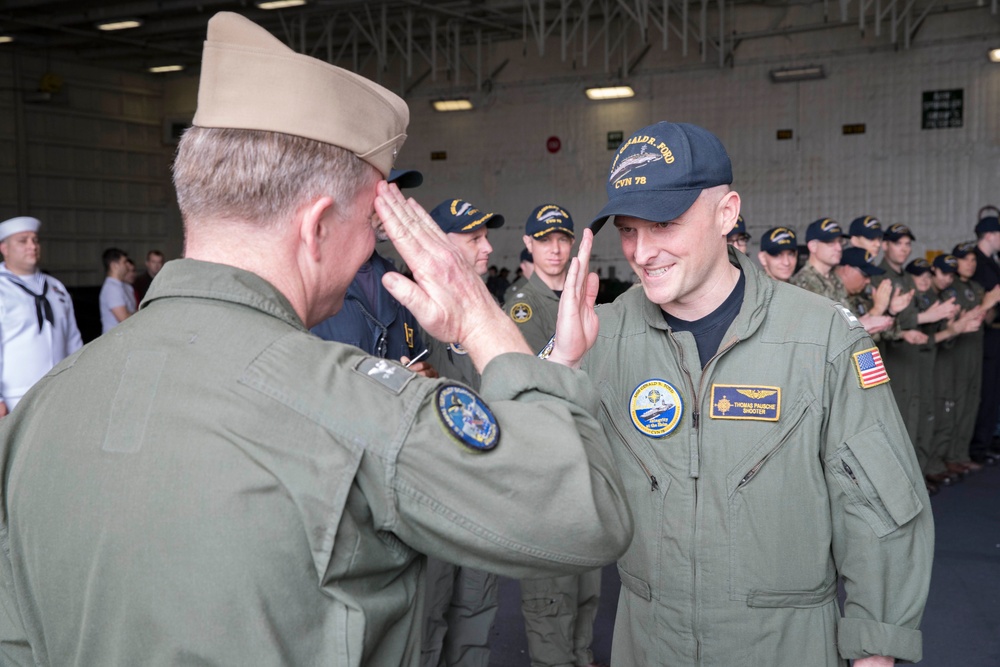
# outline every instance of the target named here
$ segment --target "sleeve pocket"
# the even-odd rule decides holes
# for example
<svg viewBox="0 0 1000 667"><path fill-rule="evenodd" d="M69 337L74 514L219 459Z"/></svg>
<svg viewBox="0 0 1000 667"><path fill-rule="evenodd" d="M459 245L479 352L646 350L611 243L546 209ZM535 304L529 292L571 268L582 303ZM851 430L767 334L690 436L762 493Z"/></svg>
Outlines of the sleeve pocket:
<svg viewBox="0 0 1000 667"><path fill-rule="evenodd" d="M857 508L878 537L884 537L911 520L923 510L923 505L911 482L904 466L879 425L874 425L850 438L837 451L837 460L833 462L838 479Z"/></svg>

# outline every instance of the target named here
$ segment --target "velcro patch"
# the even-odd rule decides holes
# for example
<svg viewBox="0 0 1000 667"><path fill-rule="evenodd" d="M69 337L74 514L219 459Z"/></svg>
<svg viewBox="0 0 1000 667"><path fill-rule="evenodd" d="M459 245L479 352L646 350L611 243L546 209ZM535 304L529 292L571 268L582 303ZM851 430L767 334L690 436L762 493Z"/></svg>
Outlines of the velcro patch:
<svg viewBox="0 0 1000 667"><path fill-rule="evenodd" d="M713 384L710 417L716 419L778 421L780 416L781 398L781 387L769 386L745 385L727 385Z"/></svg>
<svg viewBox="0 0 1000 667"><path fill-rule="evenodd" d="M442 424L447 432L472 451L479 453L492 450L497 446L500 434L499 426L493 414L483 400L472 391L460 385L449 384L438 388L436 402Z"/></svg>
<svg viewBox="0 0 1000 667"><path fill-rule="evenodd" d="M859 378L861 388L865 389L880 385L889 382L890 379L887 373L877 347L873 347L854 354L852 358Z"/></svg>
<svg viewBox="0 0 1000 667"><path fill-rule="evenodd" d="M852 329L856 328L863 327L862 323L858 319L848 308L840 304L835 304L835 308L837 309L847 322L848 326Z"/></svg>
<svg viewBox="0 0 1000 667"><path fill-rule="evenodd" d="M406 385L415 376L413 372L390 360L373 357L366 357L355 367L354 371L376 382L396 394L401 394Z"/></svg>

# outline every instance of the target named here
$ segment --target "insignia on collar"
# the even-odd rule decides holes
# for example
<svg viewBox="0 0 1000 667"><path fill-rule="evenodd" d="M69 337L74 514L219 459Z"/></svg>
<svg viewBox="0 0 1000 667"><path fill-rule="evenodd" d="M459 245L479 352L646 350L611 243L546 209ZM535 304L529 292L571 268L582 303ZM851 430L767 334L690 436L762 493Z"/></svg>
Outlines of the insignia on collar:
<svg viewBox="0 0 1000 667"><path fill-rule="evenodd" d="M414 377L414 373L398 364L389 360L373 357L366 357L355 367L354 371L377 382L397 395L401 393L410 380Z"/></svg>
<svg viewBox="0 0 1000 667"><path fill-rule="evenodd" d="M873 347L853 354L854 365L858 374L861 388L866 389L889 382L889 378L877 347Z"/></svg>
<svg viewBox="0 0 1000 667"><path fill-rule="evenodd" d="M710 415L711 419L778 421L780 414L780 405L781 391L780 387L748 385L726 385L712 384L712 401Z"/></svg>
<svg viewBox="0 0 1000 667"><path fill-rule="evenodd" d="M523 302L518 302L512 306L509 312L511 317L516 323L521 324L530 320L532 316L532 310L530 306Z"/></svg>
<svg viewBox="0 0 1000 667"><path fill-rule="evenodd" d="M457 342L449 344L449 348L455 353L461 355L466 355L468 354L467 350L458 343Z"/></svg>
<svg viewBox="0 0 1000 667"><path fill-rule="evenodd" d="M472 391L459 385L449 384L438 388L436 402L440 418L445 430L470 450L478 453L492 450L498 445L500 430L493 414L483 400Z"/></svg>
<svg viewBox="0 0 1000 667"><path fill-rule="evenodd" d="M554 348L555 336L554 334L542 349L538 352L537 357L540 359L547 359L550 355Z"/></svg>
<svg viewBox="0 0 1000 667"><path fill-rule="evenodd" d="M408 348L412 349L414 346L414 329L404 322L404 332L406 343Z"/></svg>
<svg viewBox="0 0 1000 667"><path fill-rule="evenodd" d="M840 304L835 304L835 307L844 318L851 329L861 327L863 326L854 314L846 307Z"/></svg>
<svg viewBox="0 0 1000 667"><path fill-rule="evenodd" d="M660 438L672 433L680 423L683 412L683 401L680 394L672 384L660 379L650 379L640 384L632 393L629 403L629 413L633 424L637 430L651 437Z"/></svg>

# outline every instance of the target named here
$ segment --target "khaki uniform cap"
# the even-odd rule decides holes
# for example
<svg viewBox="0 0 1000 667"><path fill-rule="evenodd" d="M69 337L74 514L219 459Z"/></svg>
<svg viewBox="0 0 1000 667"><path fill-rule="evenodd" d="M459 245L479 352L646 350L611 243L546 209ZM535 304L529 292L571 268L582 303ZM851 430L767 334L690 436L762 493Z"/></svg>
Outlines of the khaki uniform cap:
<svg viewBox="0 0 1000 667"><path fill-rule="evenodd" d="M239 14L221 11L210 19L204 49L197 110L193 122L197 127L247 129L278 132L307 138L341 147L352 152L387 176L406 137L405 131L409 118L408 106L400 97L365 78L325 62L294 52L264 29Z"/></svg>

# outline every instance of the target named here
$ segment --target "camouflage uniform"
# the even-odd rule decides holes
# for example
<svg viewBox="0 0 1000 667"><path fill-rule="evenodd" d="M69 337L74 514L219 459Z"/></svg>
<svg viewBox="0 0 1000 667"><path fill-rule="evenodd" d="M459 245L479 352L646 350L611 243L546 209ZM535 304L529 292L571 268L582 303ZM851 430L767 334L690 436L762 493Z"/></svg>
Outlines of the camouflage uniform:
<svg viewBox="0 0 1000 667"><path fill-rule="evenodd" d="M788 281L791 284L837 302L844 302L847 298L846 291L838 277L831 271L828 277L822 276L812 265L808 263Z"/></svg>

